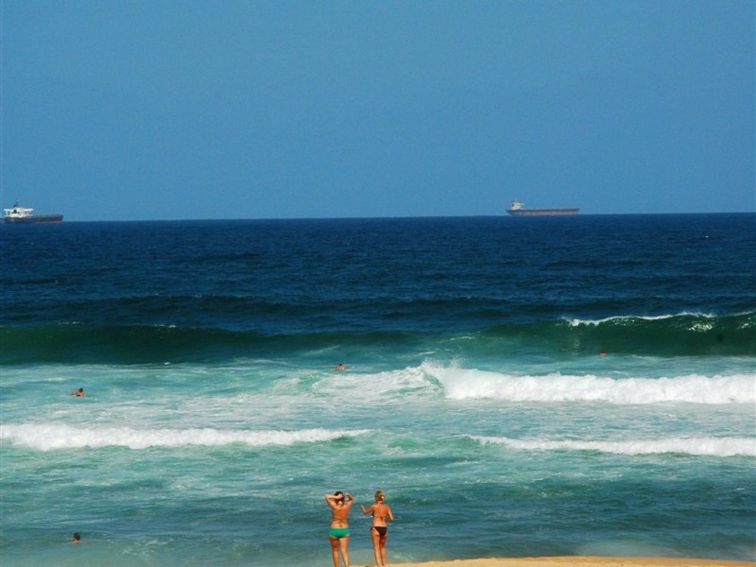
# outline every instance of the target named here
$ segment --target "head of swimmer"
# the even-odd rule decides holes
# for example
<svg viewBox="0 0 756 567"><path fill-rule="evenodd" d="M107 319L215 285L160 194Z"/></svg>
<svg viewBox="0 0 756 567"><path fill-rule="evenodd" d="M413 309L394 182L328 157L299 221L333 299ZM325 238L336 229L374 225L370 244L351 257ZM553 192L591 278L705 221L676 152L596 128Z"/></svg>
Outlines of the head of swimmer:
<svg viewBox="0 0 756 567"><path fill-rule="evenodd" d="M374 495L376 503L377 502L383 502L385 498L384 492L381 490L377 490Z"/></svg>
<svg viewBox="0 0 756 567"><path fill-rule="evenodd" d="M339 490L334 493L335 499L338 504L343 504L344 502L344 492Z"/></svg>

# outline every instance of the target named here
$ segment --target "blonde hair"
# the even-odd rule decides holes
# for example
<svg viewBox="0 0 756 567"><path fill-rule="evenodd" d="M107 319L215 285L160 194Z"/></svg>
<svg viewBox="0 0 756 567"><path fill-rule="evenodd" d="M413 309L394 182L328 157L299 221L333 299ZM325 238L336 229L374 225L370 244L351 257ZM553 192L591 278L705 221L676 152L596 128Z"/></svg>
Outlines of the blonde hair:
<svg viewBox="0 0 756 567"><path fill-rule="evenodd" d="M379 501L383 501L385 497L384 492L381 490L377 490L375 493L375 499Z"/></svg>

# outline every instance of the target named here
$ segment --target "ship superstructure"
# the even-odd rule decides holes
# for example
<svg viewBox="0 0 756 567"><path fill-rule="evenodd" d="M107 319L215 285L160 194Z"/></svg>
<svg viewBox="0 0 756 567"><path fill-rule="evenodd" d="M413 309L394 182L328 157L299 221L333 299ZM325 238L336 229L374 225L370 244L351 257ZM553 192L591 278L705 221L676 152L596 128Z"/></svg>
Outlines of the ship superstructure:
<svg viewBox="0 0 756 567"><path fill-rule="evenodd" d="M42 223L57 223L63 221L63 215L58 213L54 213L34 214L34 209L19 206L16 202L12 208L5 208L3 216L5 223L21 224Z"/></svg>

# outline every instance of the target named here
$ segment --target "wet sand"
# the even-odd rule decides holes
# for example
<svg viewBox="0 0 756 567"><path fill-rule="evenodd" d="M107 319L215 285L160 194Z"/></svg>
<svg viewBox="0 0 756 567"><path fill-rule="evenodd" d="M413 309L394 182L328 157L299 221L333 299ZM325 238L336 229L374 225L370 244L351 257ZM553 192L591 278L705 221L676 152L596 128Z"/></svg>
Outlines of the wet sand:
<svg viewBox="0 0 756 567"><path fill-rule="evenodd" d="M418 563L391 563L390 567L567 567L571 566L594 567L756 567L756 561L739 561L708 559L671 558L657 557L614 557L592 556L568 556L566 557L497 558L486 558L459 560L433 561Z"/></svg>

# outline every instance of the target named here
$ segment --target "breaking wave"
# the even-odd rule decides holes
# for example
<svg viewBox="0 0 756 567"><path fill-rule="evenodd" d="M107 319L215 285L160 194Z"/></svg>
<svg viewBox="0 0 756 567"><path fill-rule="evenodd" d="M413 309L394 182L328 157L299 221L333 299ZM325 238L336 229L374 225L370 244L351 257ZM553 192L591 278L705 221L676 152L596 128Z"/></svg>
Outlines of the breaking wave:
<svg viewBox="0 0 756 567"><path fill-rule="evenodd" d="M520 402L605 402L622 405L648 404L671 402L683 402L708 404L756 403L756 375L742 374L709 377L694 375L664 378L612 378L606 377L551 374L543 376L521 376L485 371L438 367L425 364L425 372L439 381L442 385L447 398L458 400L471 399L493 399Z"/></svg>
<svg viewBox="0 0 756 567"><path fill-rule="evenodd" d="M681 454L700 456L730 457L739 456L756 457L756 438L740 437L719 437L673 438L646 440L593 441L583 440L557 440L539 439L525 440L500 437L470 436L481 444L502 445L515 450L558 451L592 451L628 455Z"/></svg>
<svg viewBox="0 0 756 567"><path fill-rule="evenodd" d="M352 437L368 433L369 430L341 430L309 429L293 431L262 431L222 430L211 428L167 429L156 429L142 430L124 427L95 429L55 424L7 424L0 427L0 440L42 451L82 448L125 447L132 449L144 449L152 447L207 446L223 446L233 444L241 444L252 447L279 445L284 446L302 443L326 442L347 437Z"/></svg>
<svg viewBox="0 0 756 567"><path fill-rule="evenodd" d="M357 351L371 350L387 355L398 351L412 353L428 351L446 353L452 356L509 355L525 351L542 353L549 356L594 355L602 351L614 354L675 356L756 356L756 312L728 315L688 313L653 316L622 315L598 319L556 319L526 322L510 322L500 325L461 332L435 330L431 333L415 329L396 330L387 326L378 332L350 329L296 333L270 334L248 329L170 325L99 325L91 323L68 323L27 326L0 326L0 364L49 363L133 363L214 361L251 356L289 356L293 353L311 352L335 347Z"/></svg>

